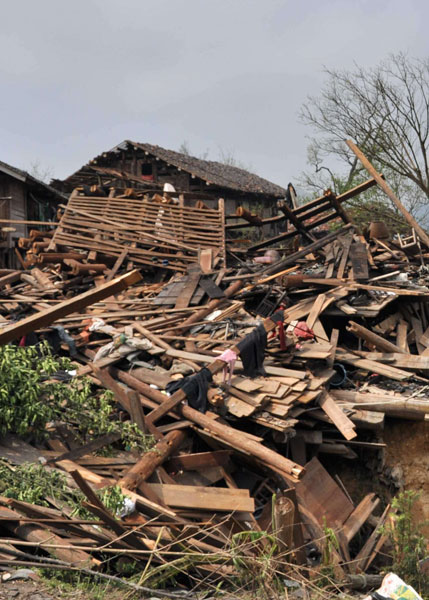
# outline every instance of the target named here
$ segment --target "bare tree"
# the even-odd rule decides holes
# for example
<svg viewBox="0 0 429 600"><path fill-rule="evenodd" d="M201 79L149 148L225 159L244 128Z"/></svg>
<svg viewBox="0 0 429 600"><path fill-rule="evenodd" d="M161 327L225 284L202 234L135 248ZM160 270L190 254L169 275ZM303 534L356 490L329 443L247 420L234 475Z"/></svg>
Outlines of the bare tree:
<svg viewBox="0 0 429 600"><path fill-rule="evenodd" d="M178 150L179 153L189 156L191 155L189 144L187 140L184 140L179 147Z"/></svg>
<svg viewBox="0 0 429 600"><path fill-rule="evenodd" d="M325 165L327 157L334 158L346 168L340 179L342 187L346 189L357 183L363 176L361 165L345 144L344 138L352 138L374 164L396 185L409 209L417 216L429 202L429 166L428 147L429 125L429 59L415 59L401 53L393 55L373 69L357 67L353 71L327 70L328 79L319 98L310 97L301 109L301 119L315 130L318 135L312 139L309 149L309 161L312 166L312 173L305 174L304 181L310 186L328 182L332 188L338 183L335 173Z"/></svg>
<svg viewBox="0 0 429 600"><path fill-rule="evenodd" d="M49 183L53 176L53 169L49 166L45 167L41 165L40 161L36 159L30 163L30 166L28 170L28 173L35 178L45 183Z"/></svg>
<svg viewBox="0 0 429 600"><path fill-rule="evenodd" d="M223 164L245 170L249 172L253 172L253 167L251 164L247 164L236 158L234 150L230 149L226 149L218 146L218 154L219 158L218 161Z"/></svg>
<svg viewBox="0 0 429 600"><path fill-rule="evenodd" d="M187 156L193 156L190 148L188 140L184 140L181 144L178 149L178 152ZM207 148L205 151L198 156L196 157L203 160L207 160L209 155L209 151Z"/></svg>

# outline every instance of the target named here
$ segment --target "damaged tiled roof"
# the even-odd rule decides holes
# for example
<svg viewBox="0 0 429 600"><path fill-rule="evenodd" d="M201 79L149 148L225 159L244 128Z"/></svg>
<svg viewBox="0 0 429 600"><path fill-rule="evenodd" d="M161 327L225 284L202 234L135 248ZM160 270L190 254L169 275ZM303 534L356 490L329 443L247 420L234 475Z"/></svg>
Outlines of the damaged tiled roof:
<svg viewBox="0 0 429 600"><path fill-rule="evenodd" d="M56 189L42 181L33 176L25 171L12 166L0 160L0 172L4 173L18 180L41 189L58 198L58 200L63 200L68 197L63 194Z"/></svg>
<svg viewBox="0 0 429 600"><path fill-rule="evenodd" d="M110 154L132 149L139 149L146 153L155 157L212 185L233 190L282 198L286 196L286 190L280 186L238 167L228 165L215 161L205 160L175 151L166 149L156 145L126 140L110 150L99 155L77 172L68 177L65 181L74 181L79 172L86 168L96 165L103 166L103 162Z"/></svg>
<svg viewBox="0 0 429 600"><path fill-rule="evenodd" d="M205 160L178 152L166 149L156 145L138 143L131 141L126 141L131 145L135 146L150 154L207 182L215 185L241 191L271 195L278 197L284 197L286 193L285 189L244 169L214 161Z"/></svg>

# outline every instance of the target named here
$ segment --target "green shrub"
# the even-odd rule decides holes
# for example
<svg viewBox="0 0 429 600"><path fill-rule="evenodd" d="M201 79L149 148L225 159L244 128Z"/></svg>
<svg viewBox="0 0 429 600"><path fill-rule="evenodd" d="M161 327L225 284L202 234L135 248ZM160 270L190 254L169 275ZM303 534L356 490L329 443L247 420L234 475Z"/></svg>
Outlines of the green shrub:
<svg viewBox="0 0 429 600"><path fill-rule="evenodd" d="M388 536L392 546L392 565L389 569L415 588L423 597L429 597L429 577L420 572L419 561L427 556L427 541L422 533L422 528L426 523L416 523L412 514L415 503L421 494L411 490L407 490L399 493L397 497L392 501L392 521L384 527L384 531Z"/></svg>
<svg viewBox="0 0 429 600"><path fill-rule="evenodd" d="M87 378L76 378L67 383L55 381L50 377L58 371L71 370L73 366L69 359L53 357L48 344L41 344L37 347L18 347L10 345L0 346L0 434L15 433L21 436L31 435L40 440L47 436L46 425L51 422L62 421L71 426L81 442L85 443L109 433L120 433L123 444L130 450L148 451L154 444L153 436L144 435L134 423L119 421L114 406L113 394L109 391L102 393L93 393L91 380Z"/></svg>
<svg viewBox="0 0 429 600"><path fill-rule="evenodd" d="M46 498L53 498L68 505L73 511L73 515L83 519L94 519L93 515L82 506L82 502L86 500L84 494L78 489L69 487L65 474L55 469L48 468L40 464L26 463L14 467L5 461L0 460L0 494L6 497L42 506L50 506ZM110 512L115 515L119 514L124 507L125 497L118 486L109 486L96 492L101 501Z"/></svg>

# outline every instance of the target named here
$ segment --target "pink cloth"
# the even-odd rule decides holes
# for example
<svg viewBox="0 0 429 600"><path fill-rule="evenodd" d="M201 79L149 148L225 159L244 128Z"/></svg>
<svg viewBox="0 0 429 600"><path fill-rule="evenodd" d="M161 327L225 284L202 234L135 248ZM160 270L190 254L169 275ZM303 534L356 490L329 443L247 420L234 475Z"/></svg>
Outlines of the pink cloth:
<svg viewBox="0 0 429 600"><path fill-rule="evenodd" d="M300 321L302 322L298 322L294 329L294 334L299 338L303 340L315 339L315 334L313 330L309 328L305 321Z"/></svg>
<svg viewBox="0 0 429 600"><path fill-rule="evenodd" d="M235 363L237 359L237 354L233 351L228 349L222 353L218 358L220 360L226 363L224 370L224 383L226 382L226 378L228 373L229 373L228 381L228 385L230 385L232 377L234 371Z"/></svg>

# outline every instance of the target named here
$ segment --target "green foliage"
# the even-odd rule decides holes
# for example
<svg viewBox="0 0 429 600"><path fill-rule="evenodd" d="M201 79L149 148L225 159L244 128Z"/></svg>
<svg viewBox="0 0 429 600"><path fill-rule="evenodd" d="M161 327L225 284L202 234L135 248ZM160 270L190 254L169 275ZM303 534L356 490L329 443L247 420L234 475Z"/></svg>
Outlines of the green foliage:
<svg viewBox="0 0 429 600"><path fill-rule="evenodd" d="M246 530L233 535L231 539L230 551L233 564L238 573L238 584L240 589L244 587L252 589L256 597L272 598L282 587L281 576L283 569L279 567L281 560L278 555L279 545L276 535L263 531Z"/></svg>
<svg viewBox="0 0 429 600"><path fill-rule="evenodd" d="M333 529L327 526L326 519L324 517L323 524L324 542L324 546L322 554L322 566L328 566L332 564L332 556L333 552L339 550L339 544Z"/></svg>
<svg viewBox="0 0 429 600"><path fill-rule="evenodd" d="M264 531L258 531L246 530L234 534L231 539L231 550L233 559L233 563L236 568L245 572L248 570L248 565L242 551L244 545L248 545L255 546L259 542L263 541L264 545L262 546L263 550L260 557L263 563L268 563L278 549L277 541L274 535L270 535ZM264 570L262 569L261 575L264 575Z"/></svg>
<svg viewBox="0 0 429 600"><path fill-rule="evenodd" d="M424 597L429 597L429 577L420 572L419 561L427 556L427 541L422 533L422 528L426 523L416 523L413 517L413 507L421 494L411 490L406 490L399 493L392 503L392 521L384 527L384 533L387 534L392 545L392 566L389 568L406 582L414 587Z"/></svg>
<svg viewBox="0 0 429 600"><path fill-rule="evenodd" d="M83 519L94 519L94 515L81 506L85 498L81 491L68 486L66 476L58 470L47 468L40 464L25 463L14 467L5 461L0 461L0 495L41 506L49 506L47 498L51 497L70 506L73 510L73 514ZM106 508L114 515L118 514L124 509L125 498L119 486L110 486L97 491L97 495Z"/></svg>
<svg viewBox="0 0 429 600"><path fill-rule="evenodd" d="M332 585L335 575L333 563L333 553L339 550L339 544L336 536L334 530L327 525L325 517L323 523L323 529L324 537L322 541L322 558L320 570L320 577L316 583L317 587L324 588Z"/></svg>
<svg viewBox="0 0 429 600"><path fill-rule="evenodd" d="M43 380L60 368L64 368L62 364L52 359L47 346L40 345L40 355L35 347L19 348L10 345L0 346L0 371L1 375L0 396L0 433L4 434L11 431L23 436L30 431L42 432L45 426L55 415L52 405L44 399L47 386Z"/></svg>
<svg viewBox="0 0 429 600"><path fill-rule="evenodd" d="M45 468L40 464L25 464L14 467L4 461L0 461L0 494L6 497L11 498L41 506L48 506L47 497L53 497L59 499L64 499L64 495L67 491L66 477L60 471Z"/></svg>
<svg viewBox="0 0 429 600"><path fill-rule="evenodd" d="M410 235L410 228L402 216L385 201L376 197L371 198L371 194L367 193L357 199L352 199L345 207L356 225L358 225L361 231L365 231L371 222L378 221L384 222L388 229L391 235L398 233L406 235Z"/></svg>
<svg viewBox="0 0 429 600"><path fill-rule="evenodd" d="M109 391L103 393L93 394L91 387L91 380L87 378L77 378L68 383L53 381L50 377L59 370L70 370L72 365L69 359L53 357L47 344L42 344L37 347L17 347L10 345L0 346L0 434L11 432L22 436L32 434L37 440L46 437L46 427L49 422L64 421L74 428L76 435L85 443L109 433L120 433L123 444L129 450L147 451L154 445L154 437L143 434L134 423L119 421L115 415L113 394Z"/></svg>
<svg viewBox="0 0 429 600"><path fill-rule="evenodd" d="M101 489L96 493L105 507L114 515L119 515L125 507L125 500L126 496L122 492L120 487L116 485Z"/></svg>

